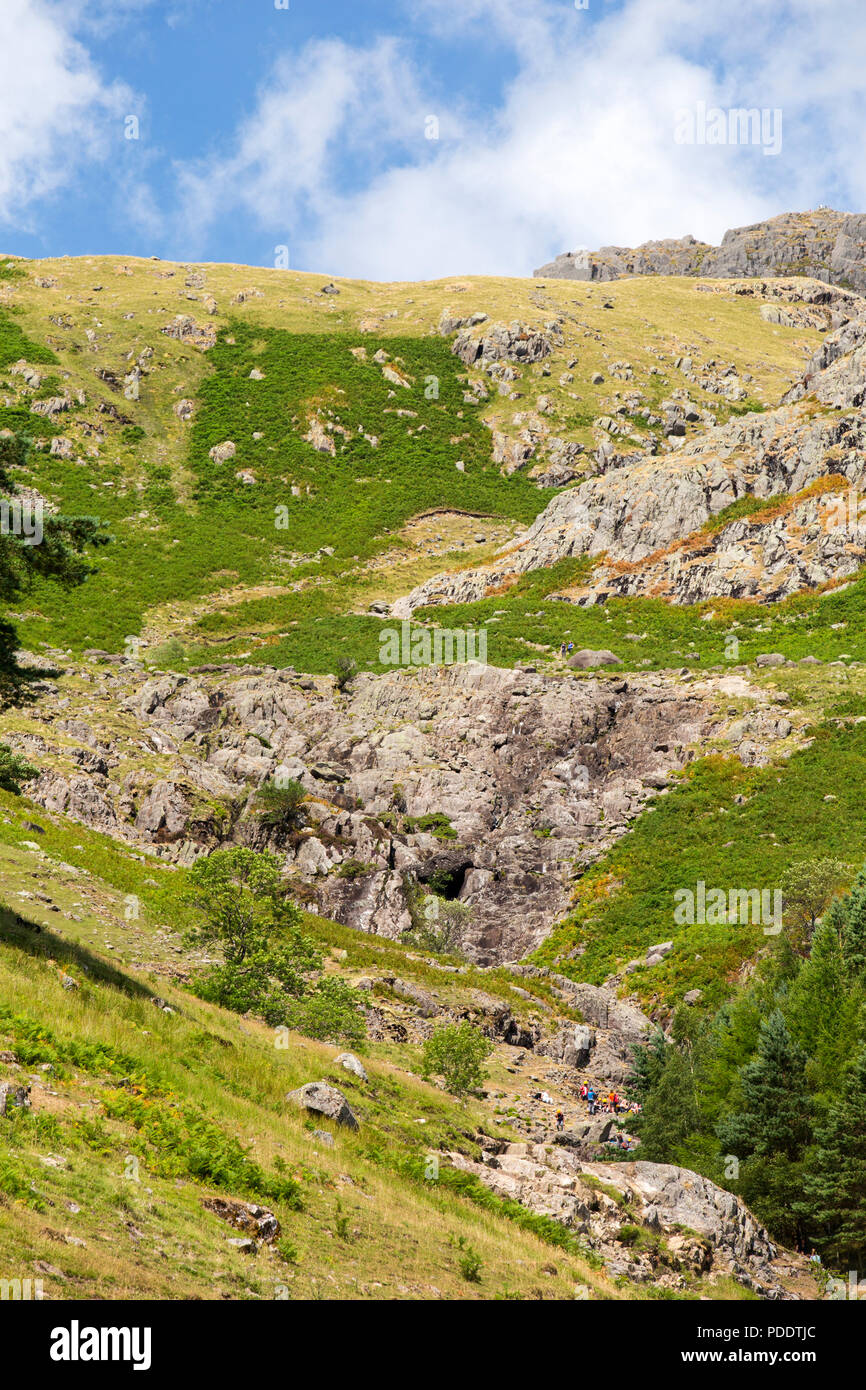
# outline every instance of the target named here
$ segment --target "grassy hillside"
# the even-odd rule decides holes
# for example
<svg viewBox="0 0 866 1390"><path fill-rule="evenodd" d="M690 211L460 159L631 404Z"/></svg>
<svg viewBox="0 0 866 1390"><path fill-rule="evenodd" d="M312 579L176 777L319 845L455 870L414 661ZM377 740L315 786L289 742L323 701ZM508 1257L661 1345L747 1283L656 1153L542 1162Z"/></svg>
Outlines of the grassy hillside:
<svg viewBox="0 0 866 1390"><path fill-rule="evenodd" d="M686 386L697 406L725 419L736 407L693 386L675 364L686 355L695 365L729 363L748 380L752 405L773 404L819 338L813 329L783 329L763 322L757 300L737 296L725 282L700 288L689 280L634 280L604 288L489 278L415 285L338 282L339 294L324 294L320 277L251 267L195 266L104 257L6 263L0 286L0 427L23 428L41 443L27 480L63 510L99 514L115 537L90 585L88 605L37 586L28 597L22 629L29 644L119 650L130 635L154 644L173 635L196 657L216 647L233 655L268 647L268 661L324 669L349 644L360 665L376 665L378 622L362 616L375 598L393 598L437 571L484 561L515 527L531 520L551 498L522 471L507 478L492 461L492 429L513 437L544 396L544 425L558 438L595 449L594 421L640 390L648 408L676 388ZM523 369L503 396L487 378L464 369L436 328L443 310L459 317L482 311L493 321L560 326L549 360ZM32 415L31 406L51 396L67 396L66 407L47 417ZM628 406L635 441L647 442L654 433ZM20 359L40 372L38 387L9 370ZM235 444L233 457L214 463L209 451L228 442ZM418 535L413 519L439 512L426 534ZM57 435L70 442L52 457L48 448ZM493 661L514 659L500 644ZM178 331L177 315L193 321Z"/></svg>
<svg viewBox="0 0 866 1390"><path fill-rule="evenodd" d="M420 1048L370 1040L361 1049L369 1080L364 1083L333 1063L339 1048L291 1033L289 1037L201 1002L177 983L192 962L180 946L182 874L145 861L77 826L73 845L66 825L4 797L4 891L24 915L0 913L0 1051L18 1059L18 1070L0 1060L3 1077L32 1084L32 1110L13 1110L0 1126L0 1268L40 1276L51 1298L589 1298L652 1297L653 1289L615 1282L565 1228L494 1197L476 1181L443 1164L434 1177L428 1158L445 1147L476 1156L481 1133L513 1135L504 1111L536 1077L514 1078L507 1047L492 1057L486 1097L461 1104L417 1075ZM451 1001L469 1000L474 985L507 998L517 1014L550 1013L556 1002L546 984L520 981L538 992L526 1002L514 993L508 971L453 973L433 959L425 962L399 946L311 917L306 924L328 956L328 969L351 979L395 971ZM279 1217L282 1237L253 1258L226 1243L239 1234L203 1204L221 1198L258 1202ZM322 1078L341 1088L362 1123L356 1134L298 1111L284 1101L287 1090ZM745 1296L737 1285L714 1285L716 1297ZM466 1277L466 1252L479 1256L479 1277ZM133 893L141 914L129 922L123 913Z"/></svg>
<svg viewBox="0 0 866 1390"><path fill-rule="evenodd" d="M331 294L320 277L246 267L186 265L108 258L0 263L0 425L32 439L25 483L65 513L99 515L113 534L84 590L65 592L36 580L10 615L28 649L69 659L48 722L37 707L4 715L4 736L67 777L98 764L101 739L117 750L114 778L174 776L171 760L122 707L124 670L99 710L86 648L120 652L135 638L152 669L228 660L325 673L342 655L377 671L382 620L370 605L403 595L433 573L482 563L536 517L553 493L494 461L494 430L512 438L540 420L553 437L595 451L599 416L617 417L621 449L662 444L642 414L678 389L717 418L774 405L820 340L817 330L766 323L758 300L721 283L656 278L597 285L485 279L402 286L340 281ZM506 1201L447 1164L430 1180L429 1155L450 1149L477 1158L484 1137L525 1138L539 1087L557 1085L555 1065L536 1052L523 1072L498 1044L483 1091L462 1104L422 1078L421 1043L403 1029L392 976L433 991L453 1012L476 1018L479 991L549 1032L581 1020L547 979L463 966L305 914L304 927L325 957L324 971L354 986L365 976L394 1028L361 1048L368 1083L335 1066L339 1044L275 1032L202 1001L189 988L208 953L188 943L190 873L83 826L0 790L0 1078L31 1083L33 1106L0 1123L0 1267L40 1271L51 1296L186 1298L608 1298L660 1296L653 1284L626 1285L563 1226ZM572 865L574 902L533 959L577 980L600 984L659 941L675 942L664 962L634 970L622 985L665 1023L695 988L706 1028L766 951L760 927L672 927L672 894L699 881L772 889L792 862L832 856L854 872L863 859L866 687L865 579L768 607L737 601L678 607L638 598L586 609L561 601L587 575L585 558L535 573L480 603L416 612L414 622L488 628L488 660L503 667L527 661L571 681L586 676L563 668L559 645L613 649L623 672L735 670L771 688L792 715L766 766L745 766L720 736L587 872ZM528 325L552 333L553 354L502 384L463 366L437 328L441 314ZM283 1239L252 1258L226 1242L236 1234L205 1202L256 1200L278 1215ZM362 1122L358 1134L307 1119L284 1099L294 1087L325 1078L340 1086ZM683 1146L652 1151L721 1178L713 1113ZM694 384L683 357L707 372L732 365L750 393L736 402ZM825 663L761 670L754 659L766 651ZM735 1107L739 1082L731 1065L723 1103ZM727 716L747 716L752 703L732 694ZM714 1283L712 1297L743 1297L743 1287ZM707 1285L691 1275L680 1296L700 1298ZM96 741L83 748L80 722L91 718Z"/></svg>
<svg viewBox="0 0 866 1390"><path fill-rule="evenodd" d="M599 983L661 940L673 940L674 948L661 965L636 970L629 978L629 989L637 991L647 1005L671 1008L691 989L703 990L702 1006L719 1007L730 994L744 964L769 944L760 925L729 923L677 926L673 919L674 893L703 881L709 888L776 889L787 867L815 858L834 859L848 865L849 882L860 868L866 836L866 821L858 789L866 772L866 738L862 730L866 704L862 694L846 703L847 716L811 727L809 745L782 762L759 768L744 767L738 758L713 757L696 761L671 793L659 799L612 851L582 876L574 893L575 908L534 955L540 963L557 965L565 974ZM577 961L568 955L578 945L585 948Z"/></svg>

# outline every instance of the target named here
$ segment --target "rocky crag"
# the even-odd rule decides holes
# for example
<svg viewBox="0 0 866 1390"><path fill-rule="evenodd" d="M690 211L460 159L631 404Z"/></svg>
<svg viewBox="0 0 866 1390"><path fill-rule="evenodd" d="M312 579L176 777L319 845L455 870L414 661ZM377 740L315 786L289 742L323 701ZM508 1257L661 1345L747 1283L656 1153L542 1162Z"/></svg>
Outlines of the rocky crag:
<svg viewBox="0 0 866 1390"><path fill-rule="evenodd" d="M730 699L746 703L751 713L734 721L737 751L745 764L759 762L792 734L791 712L738 672L687 681L672 675L553 675L470 664L360 675L346 694L338 691L332 678L303 676L291 670L239 668L154 676L130 660L94 654L82 669L50 685L37 713L10 740L43 768L29 792L43 807L183 865L225 842L275 848L301 895L325 916L372 933L397 938L411 925L406 885L434 885L437 892L473 908L463 948L478 963L517 959L544 940L553 921L567 908L575 876L613 844L691 758L731 738ZM278 775L299 780L309 796L300 825L289 833L265 829L255 811L256 788Z"/></svg>
<svg viewBox="0 0 866 1390"><path fill-rule="evenodd" d="M404 617L423 605L475 601L512 583L518 576L571 556L587 555L596 561L589 583L563 596L584 604L618 595L644 594L686 604L716 597L753 598L770 601L837 582L853 574L866 560L866 535L860 497L866 472L866 307L857 295L836 310L839 320L776 409L752 413L710 427L689 442L683 439L690 403L683 393L662 403L669 449L663 457L641 452L554 498L525 534L486 566L431 578L394 606L394 613ZM752 505L752 515L733 515L725 525L725 510L745 502Z"/></svg>
<svg viewBox="0 0 866 1390"><path fill-rule="evenodd" d="M481 1161L470 1160L457 1153L448 1155L455 1166L476 1176L498 1196L517 1201L538 1214L556 1219L579 1235L592 1251L603 1258L610 1273L637 1283L650 1281L665 1289L685 1288L683 1269L709 1276L729 1275L763 1299L791 1299L791 1282L804 1258L780 1251L741 1201L703 1177L677 1166L636 1161L611 1164L588 1162L575 1155L568 1135L558 1135L554 1146L528 1142L508 1143L489 1141ZM640 1222L652 1234L630 1248L622 1238L629 1219Z"/></svg>
<svg viewBox="0 0 866 1390"><path fill-rule="evenodd" d="M607 245L596 252L583 251L565 253L533 272L536 277L608 282L628 275L686 275L713 278L803 275L861 291L866 290L866 215L820 208L806 212L785 214L726 232L719 247L697 240L692 236L647 242L633 249Z"/></svg>

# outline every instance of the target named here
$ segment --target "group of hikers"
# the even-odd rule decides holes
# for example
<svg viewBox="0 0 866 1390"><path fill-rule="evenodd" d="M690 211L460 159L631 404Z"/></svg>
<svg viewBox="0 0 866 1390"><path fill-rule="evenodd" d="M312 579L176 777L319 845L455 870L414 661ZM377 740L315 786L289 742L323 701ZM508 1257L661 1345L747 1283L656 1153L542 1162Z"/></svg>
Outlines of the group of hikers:
<svg viewBox="0 0 866 1390"><path fill-rule="evenodd" d="M579 1098L587 1105L589 1115L594 1116L600 1113L615 1115L628 1114L639 1115L643 1107L637 1102L629 1102L614 1089L607 1091L600 1090L591 1083L584 1082L579 1090ZM637 1147L638 1140L618 1130L606 1143L611 1147L624 1151L629 1151ZM565 1117L564 1112L561 1108L556 1111L556 1130L562 1132L565 1126Z"/></svg>
<svg viewBox="0 0 866 1390"><path fill-rule="evenodd" d="M584 1082L580 1089L580 1099L586 1102L589 1114L594 1115L598 1113L616 1114L625 1113L641 1114L642 1106L637 1102L628 1102L613 1089L608 1092L598 1090L590 1083Z"/></svg>
<svg viewBox="0 0 866 1390"><path fill-rule="evenodd" d="M574 643L572 642L567 643L563 642L560 647L560 655L564 657L574 651Z"/></svg>

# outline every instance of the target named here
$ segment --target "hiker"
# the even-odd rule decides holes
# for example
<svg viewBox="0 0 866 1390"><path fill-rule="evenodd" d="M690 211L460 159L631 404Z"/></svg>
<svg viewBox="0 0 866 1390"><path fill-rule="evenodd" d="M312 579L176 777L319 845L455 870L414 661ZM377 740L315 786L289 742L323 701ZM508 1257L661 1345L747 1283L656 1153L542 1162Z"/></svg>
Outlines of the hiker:
<svg viewBox="0 0 866 1390"><path fill-rule="evenodd" d="M587 1097L586 1097L589 1107L589 1114L593 1116L596 1112L596 1093L594 1089L590 1088L587 1093Z"/></svg>
<svg viewBox="0 0 866 1390"><path fill-rule="evenodd" d="M564 1127L564 1114L562 1110L557 1110L556 1115L556 1125L557 1131L563 1131Z"/></svg>
<svg viewBox="0 0 866 1390"><path fill-rule="evenodd" d="M587 1098L588 1086L585 1081L581 1086L580 1090L579 1095L580 1100L585 1102Z"/></svg>

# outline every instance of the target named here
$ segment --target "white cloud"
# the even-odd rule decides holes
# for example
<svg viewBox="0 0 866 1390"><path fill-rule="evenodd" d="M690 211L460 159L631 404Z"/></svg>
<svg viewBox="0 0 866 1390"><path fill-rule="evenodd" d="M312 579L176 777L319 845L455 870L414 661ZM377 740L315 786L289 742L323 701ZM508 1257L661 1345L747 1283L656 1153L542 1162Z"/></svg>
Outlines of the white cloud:
<svg viewBox="0 0 866 1390"><path fill-rule="evenodd" d="M502 43L516 55L518 69L497 110L468 113L459 94L433 96L415 61L424 52L384 40L361 50L331 40L279 61L230 151L181 172L188 225L203 226L239 208L278 240L292 240L293 262L336 274L398 279L472 272L524 274L560 249L689 233L716 241L727 227L838 196L855 205L866 196L859 127L866 14L858 0L725 0L635 0L586 12L553 0L462 0L460 7L416 0L413 17L442 40ZM727 106L781 107L784 146L778 158L764 158L758 148L678 146L673 139L676 109L701 101ZM443 138L433 143L423 139L424 115L439 115Z"/></svg>
<svg viewBox="0 0 866 1390"><path fill-rule="evenodd" d="M404 161L421 140L427 110L418 91L415 72L397 41L383 38L365 49L355 49L337 39L309 42L296 58L279 58L258 97L255 113L239 127L231 152L178 167L182 221L178 233L201 237L215 221L238 209L273 231L279 242L293 242L299 224L327 225L340 216L348 202L340 184L366 169L368 177L394 160Z"/></svg>
<svg viewBox="0 0 866 1390"><path fill-rule="evenodd" d="M0 9L0 218L6 225L21 225L32 202L70 182L82 164L99 157L104 151L108 121L119 134L122 112L130 110L130 96L121 84L106 85L68 26L74 12L37 0L3 0Z"/></svg>

